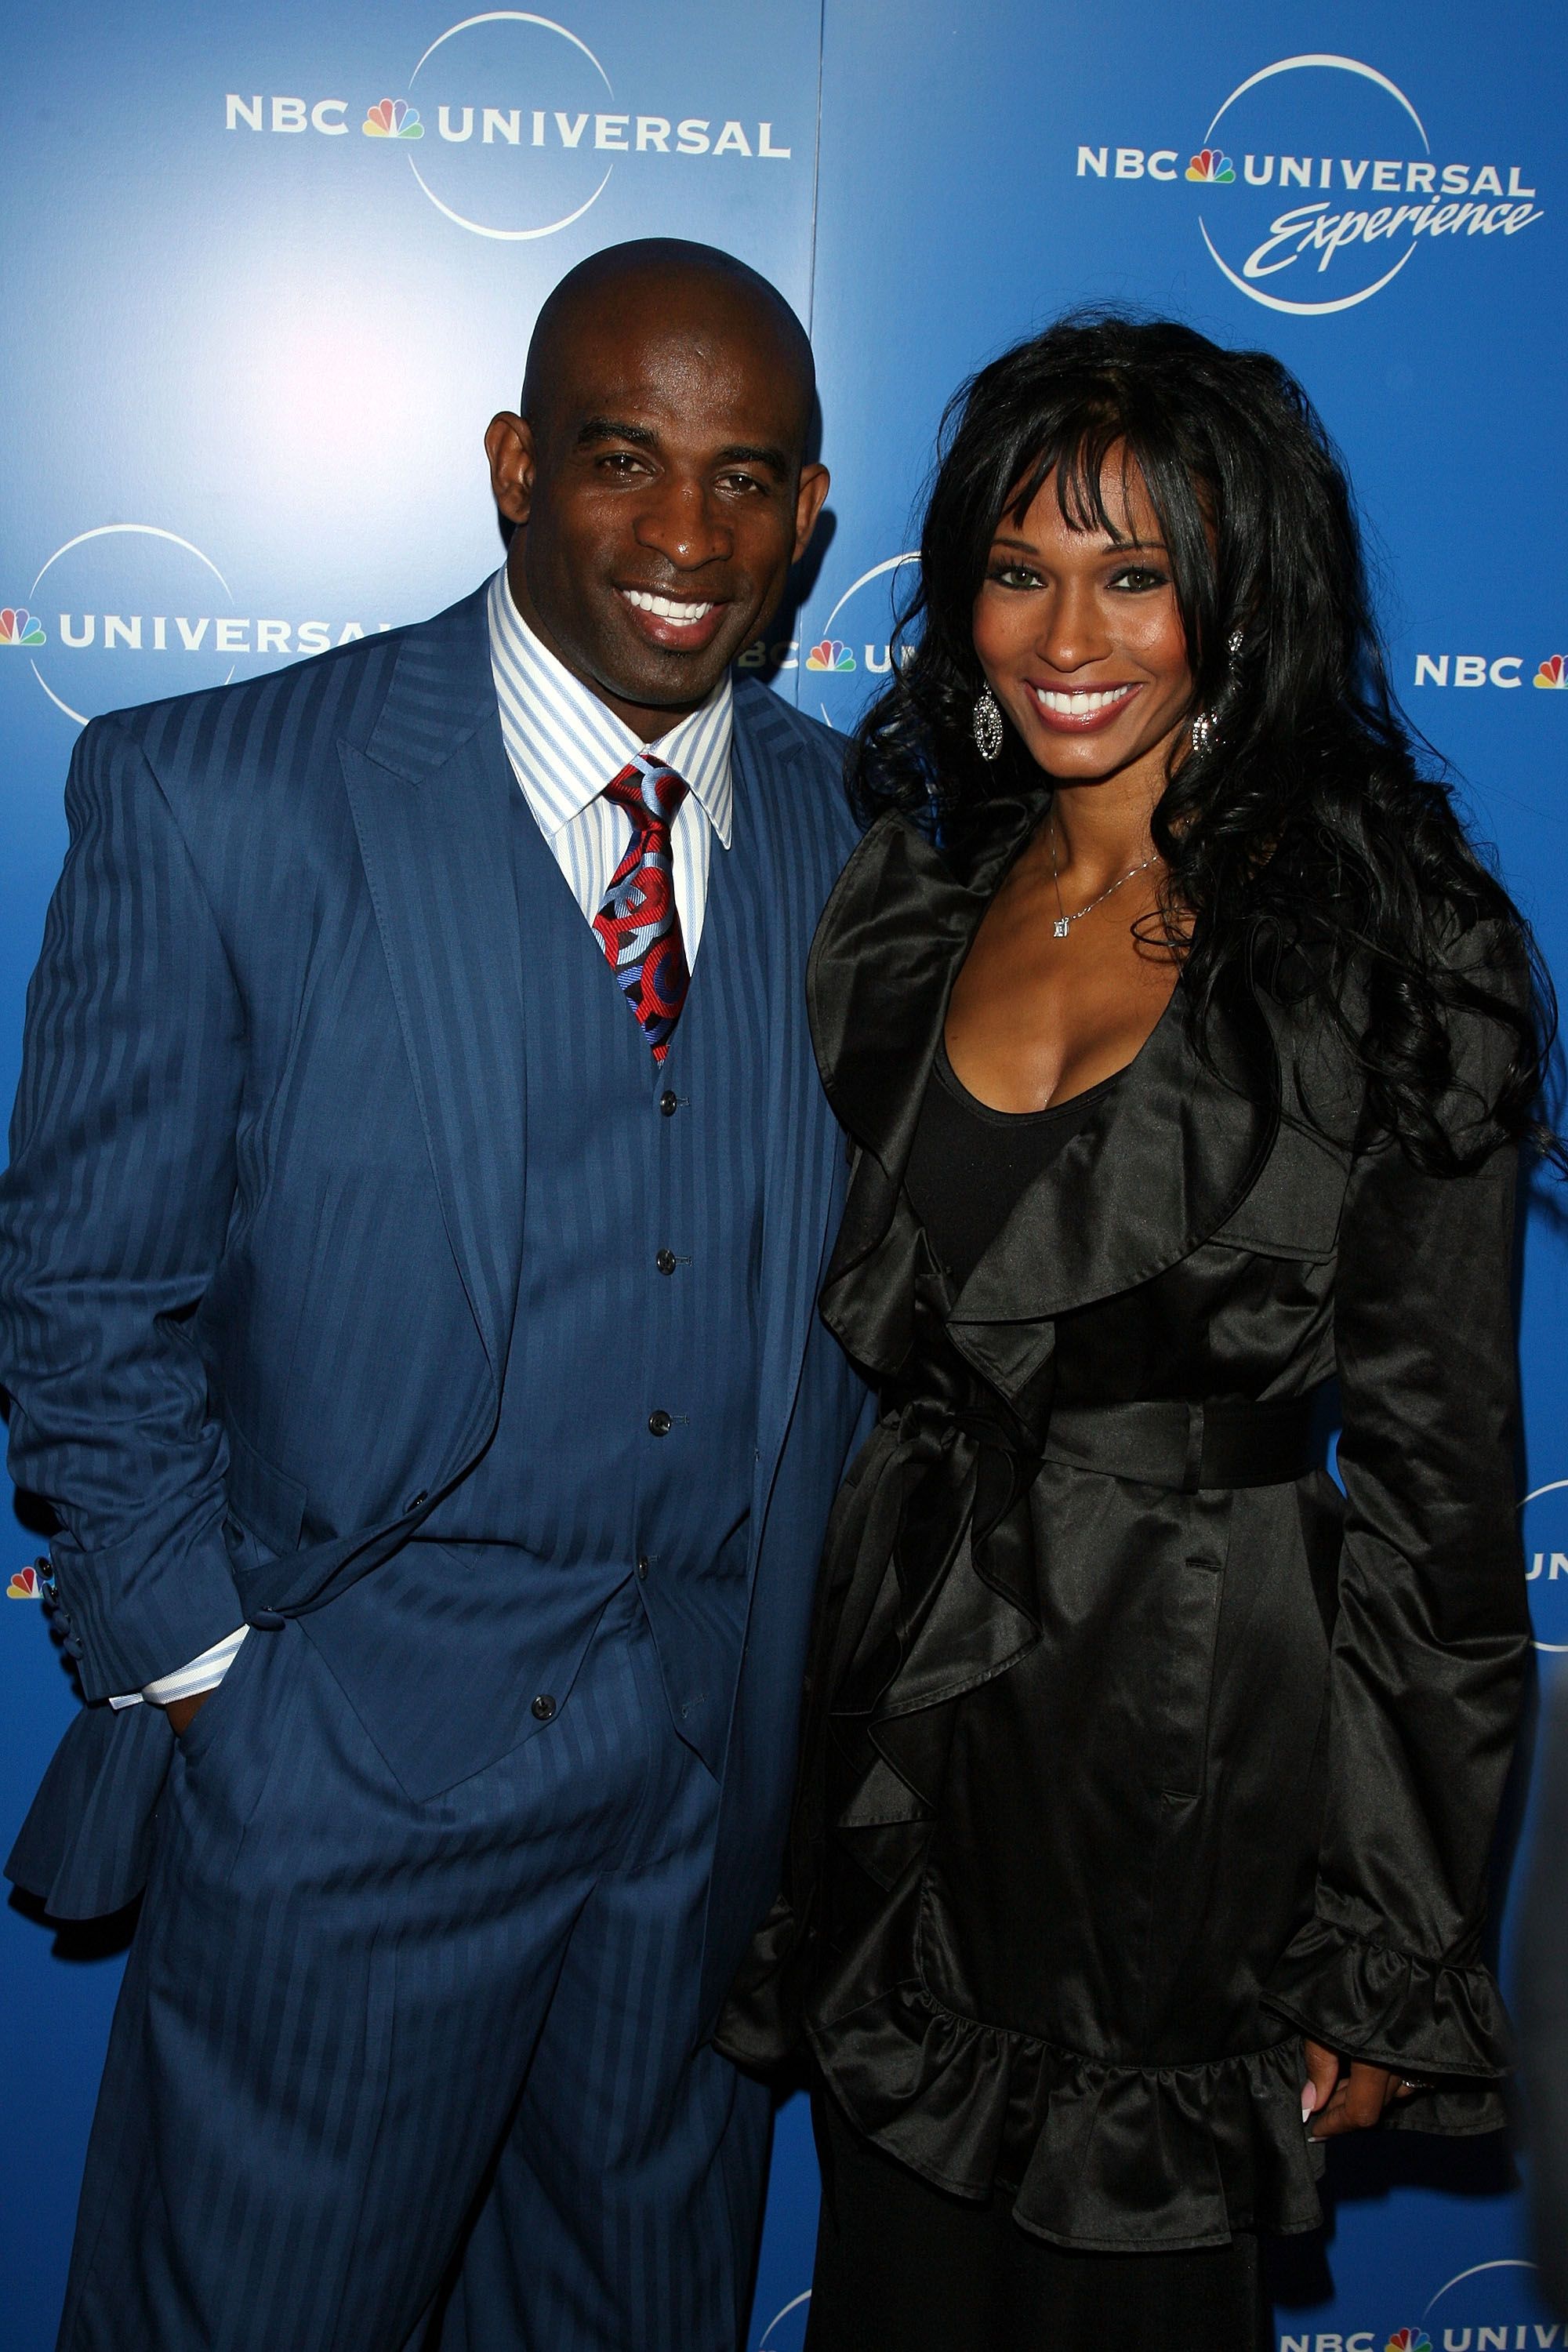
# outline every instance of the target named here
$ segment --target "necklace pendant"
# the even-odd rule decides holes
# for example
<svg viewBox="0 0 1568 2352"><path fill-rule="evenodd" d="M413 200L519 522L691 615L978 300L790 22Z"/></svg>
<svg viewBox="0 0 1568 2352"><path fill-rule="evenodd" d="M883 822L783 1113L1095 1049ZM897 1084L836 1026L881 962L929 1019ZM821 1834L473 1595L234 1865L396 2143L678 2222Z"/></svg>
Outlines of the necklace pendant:
<svg viewBox="0 0 1568 2352"><path fill-rule="evenodd" d="M1064 916L1057 919L1053 926L1053 936L1058 939L1065 939L1068 934L1070 927L1070 919Z"/></svg>

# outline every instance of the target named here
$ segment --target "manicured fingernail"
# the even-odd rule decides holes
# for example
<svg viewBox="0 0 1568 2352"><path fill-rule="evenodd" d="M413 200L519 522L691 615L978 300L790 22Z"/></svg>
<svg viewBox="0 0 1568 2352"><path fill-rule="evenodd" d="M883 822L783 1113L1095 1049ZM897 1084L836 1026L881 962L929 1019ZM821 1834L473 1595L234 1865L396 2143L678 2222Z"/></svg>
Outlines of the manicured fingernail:
<svg viewBox="0 0 1568 2352"><path fill-rule="evenodd" d="M1301 2123L1306 2124L1316 2108L1317 2099L1315 2085L1310 2082L1303 2088L1301 2094Z"/></svg>

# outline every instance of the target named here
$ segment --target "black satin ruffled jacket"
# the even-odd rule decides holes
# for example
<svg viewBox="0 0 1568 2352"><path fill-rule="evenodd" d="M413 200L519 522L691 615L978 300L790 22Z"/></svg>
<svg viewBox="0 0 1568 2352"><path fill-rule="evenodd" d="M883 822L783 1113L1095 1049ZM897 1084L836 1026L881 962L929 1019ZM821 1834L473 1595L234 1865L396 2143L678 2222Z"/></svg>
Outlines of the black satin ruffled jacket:
<svg viewBox="0 0 1568 2352"><path fill-rule="evenodd" d="M962 875L901 819L881 819L852 858L818 929L808 982L821 1075L858 1161L822 1312L885 1408L842 1493L827 1541L788 1886L754 1945L721 2024L720 2045L743 2063L773 2063L804 2040L859 2130L919 2173L961 2194L1008 2193L1022 2224L1058 2243L1100 2249L1210 2246L1239 2229L1304 2230L1318 2221L1314 2156L1300 2120L1302 2033L1434 2084L1390 2119L1458 2133L1494 2126L1507 2029L1480 1948L1488 1855L1521 1699L1529 1635L1514 1501L1515 1359L1510 1287L1515 1161L1502 1148L1468 1178L1425 1177L1393 1149L1359 1150L1352 1079L1289 1014L1252 1000L1217 1023L1206 1066L1189 1040L1183 989L1131 1067L1018 1207L956 1297L934 1260L901 1181L952 982L992 892L1041 811L1011 803ZM1310 1423L1338 1380L1342 1492L1311 1455ZM1472 1076L1504 1043L1480 1022L1455 1042ZM1305 1093L1344 1144L1328 1143L1291 1113Z"/></svg>

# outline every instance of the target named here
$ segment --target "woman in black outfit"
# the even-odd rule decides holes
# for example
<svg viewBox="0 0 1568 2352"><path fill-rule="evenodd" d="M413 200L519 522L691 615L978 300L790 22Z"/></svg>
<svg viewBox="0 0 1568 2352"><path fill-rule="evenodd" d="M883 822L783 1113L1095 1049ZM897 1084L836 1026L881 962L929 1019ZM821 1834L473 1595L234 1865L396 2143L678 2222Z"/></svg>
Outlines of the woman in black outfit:
<svg viewBox="0 0 1568 2352"><path fill-rule="evenodd" d="M1247 2352L1268 2340L1257 2233L1313 2228L1323 2138L1375 2123L1468 2134L1497 2124L1504 2021L1480 1949L1487 1862L1529 1647L1514 1506L1515 1360L1509 1293L1515 1168L1544 1047L1526 932L1400 728L1378 658L1347 486L1304 395L1271 357L1225 352L1176 325L1068 320L986 368L956 404L923 535L919 647L862 727L853 776L870 828L822 920L809 981L820 1067L858 1160L822 1311L884 1403L830 1530L788 1890L754 1947L721 2034L731 2056L765 2064L805 2041L816 2073L825 2197L808 2343L815 2351ZM1342 1494L1322 1466L1336 1381Z"/></svg>

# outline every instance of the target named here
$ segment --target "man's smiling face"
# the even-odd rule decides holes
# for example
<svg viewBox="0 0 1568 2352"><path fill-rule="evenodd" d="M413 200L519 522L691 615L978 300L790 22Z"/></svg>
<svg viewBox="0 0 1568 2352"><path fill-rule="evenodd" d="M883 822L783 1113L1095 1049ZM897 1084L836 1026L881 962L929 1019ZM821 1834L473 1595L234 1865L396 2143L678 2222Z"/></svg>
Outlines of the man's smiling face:
<svg viewBox="0 0 1568 2352"><path fill-rule="evenodd" d="M499 507L518 525L509 560L509 583L523 617L564 665L647 740L699 706L779 603L791 563L808 540L828 483L821 467L802 467L811 389L787 336L753 297L703 276L641 274L574 306L550 337L547 382L531 357L527 417L498 416L487 436Z"/></svg>

